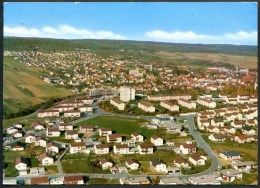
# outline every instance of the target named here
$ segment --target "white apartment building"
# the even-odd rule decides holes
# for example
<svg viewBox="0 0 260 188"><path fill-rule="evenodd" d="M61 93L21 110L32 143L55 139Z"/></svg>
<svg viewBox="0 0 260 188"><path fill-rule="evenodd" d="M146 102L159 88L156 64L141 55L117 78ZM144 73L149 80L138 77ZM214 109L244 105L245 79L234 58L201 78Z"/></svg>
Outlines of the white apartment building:
<svg viewBox="0 0 260 188"><path fill-rule="evenodd" d="M196 103L185 99L179 99L178 102L178 104L189 109L196 109Z"/></svg>
<svg viewBox="0 0 260 188"><path fill-rule="evenodd" d="M142 101L138 103L138 108L139 108L145 111L146 112L155 112L155 108L152 104L145 101Z"/></svg>
<svg viewBox="0 0 260 188"><path fill-rule="evenodd" d="M179 111L179 106L178 105L174 105L174 104L168 101L162 101L160 102L160 106L161 106L171 111Z"/></svg>
<svg viewBox="0 0 260 188"><path fill-rule="evenodd" d="M215 103L212 99L204 98L199 97L197 100L197 103L204 106L211 108L216 108L216 101Z"/></svg>
<svg viewBox="0 0 260 188"><path fill-rule="evenodd" d="M163 95L150 95L148 96L148 100L155 101L160 101L175 100L184 99L188 100L191 99L191 95L185 94L181 95L177 94L179 95L172 95L167 94Z"/></svg>
<svg viewBox="0 0 260 188"><path fill-rule="evenodd" d="M131 100L135 100L135 89L125 86L121 86L123 87L120 87L120 100L124 102L129 102Z"/></svg>
<svg viewBox="0 0 260 188"><path fill-rule="evenodd" d="M110 101L110 105L111 104L116 107L119 109L117 110L124 110L125 108L125 103L124 103L120 100L116 98L112 98Z"/></svg>

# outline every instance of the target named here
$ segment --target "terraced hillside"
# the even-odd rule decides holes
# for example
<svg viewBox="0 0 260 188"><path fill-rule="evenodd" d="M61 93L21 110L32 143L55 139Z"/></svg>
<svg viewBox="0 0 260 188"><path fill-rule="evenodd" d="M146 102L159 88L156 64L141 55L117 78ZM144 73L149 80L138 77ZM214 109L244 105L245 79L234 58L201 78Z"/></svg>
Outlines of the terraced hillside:
<svg viewBox="0 0 260 188"><path fill-rule="evenodd" d="M58 88L49 84L45 82L38 77L43 74L42 73L43 70L39 68L31 68L16 62L13 58L9 57L4 57L3 74L3 96L4 114L9 113L13 113L17 112L21 109L31 107L31 106L45 102L50 99L55 97L59 97L71 95L73 93L62 88Z"/></svg>

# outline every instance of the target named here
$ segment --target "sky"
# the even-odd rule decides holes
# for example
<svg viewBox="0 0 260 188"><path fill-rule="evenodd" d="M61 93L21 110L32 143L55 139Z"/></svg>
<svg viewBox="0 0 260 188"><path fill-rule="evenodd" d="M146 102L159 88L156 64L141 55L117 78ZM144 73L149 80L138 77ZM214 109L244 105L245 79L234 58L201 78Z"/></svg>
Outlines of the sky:
<svg viewBox="0 0 260 188"><path fill-rule="evenodd" d="M104 39L127 40L152 41L178 43L226 44L245 45L257 45L257 2L223 2L209 2L205 3L199 2L194 3L188 2L157 2L153 3L141 2L108 3L90 2L49 3L29 2L17 3L6 2L4 5L4 36L31 37L68 39Z"/></svg>

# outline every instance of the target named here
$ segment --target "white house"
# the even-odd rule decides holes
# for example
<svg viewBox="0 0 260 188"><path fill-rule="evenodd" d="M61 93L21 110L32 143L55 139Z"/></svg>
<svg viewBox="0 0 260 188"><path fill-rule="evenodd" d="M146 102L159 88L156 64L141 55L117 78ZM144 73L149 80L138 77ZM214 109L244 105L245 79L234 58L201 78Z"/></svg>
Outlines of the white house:
<svg viewBox="0 0 260 188"><path fill-rule="evenodd" d="M236 129L235 128L230 126L226 126L225 128L224 126L224 132L227 134L236 134Z"/></svg>
<svg viewBox="0 0 260 188"><path fill-rule="evenodd" d="M21 157L17 158L16 157L15 164L15 168L19 171L28 169L27 168L27 162L25 158Z"/></svg>
<svg viewBox="0 0 260 188"><path fill-rule="evenodd" d="M135 152L130 152L128 145L124 144L120 144L122 145L114 145L113 148L113 153L116 154L132 154Z"/></svg>
<svg viewBox="0 0 260 188"><path fill-rule="evenodd" d="M153 152L153 145L149 144L142 144L137 146L138 152L140 154L152 154Z"/></svg>
<svg viewBox="0 0 260 188"><path fill-rule="evenodd" d="M98 145L94 145L94 153L97 154L108 154L109 152L109 146L105 144L96 144Z"/></svg>
<svg viewBox="0 0 260 188"><path fill-rule="evenodd" d="M93 133L94 129L93 126L89 125L82 125L81 127L80 125L80 128L79 132L82 133Z"/></svg>
<svg viewBox="0 0 260 188"><path fill-rule="evenodd" d="M47 142L46 139L42 138L39 136L40 137L36 137L35 142L35 146L47 147L46 146Z"/></svg>
<svg viewBox="0 0 260 188"><path fill-rule="evenodd" d="M77 131L73 130L69 130L65 132L65 139L74 139L74 140L79 138L78 135Z"/></svg>
<svg viewBox="0 0 260 188"><path fill-rule="evenodd" d="M244 123L243 121L235 121L231 123L231 126L235 128L236 129L241 129Z"/></svg>
<svg viewBox="0 0 260 188"><path fill-rule="evenodd" d="M80 112L92 112L93 111L93 107L91 106L82 106L78 108Z"/></svg>
<svg viewBox="0 0 260 188"><path fill-rule="evenodd" d="M60 123L59 126L59 130L62 131L73 130L73 124L71 123Z"/></svg>
<svg viewBox="0 0 260 188"><path fill-rule="evenodd" d="M112 167L113 166L113 162L111 160L105 159L100 159L99 163L101 166L102 170L106 170Z"/></svg>
<svg viewBox="0 0 260 188"><path fill-rule="evenodd" d="M180 168L189 169L190 167L189 161L188 163L184 158L180 157L178 157L178 158L174 160L174 165L175 165Z"/></svg>
<svg viewBox="0 0 260 188"><path fill-rule="evenodd" d="M203 156L202 155L198 153L196 153L192 154L191 157L190 155L188 160L194 165L197 166L205 165L205 163L207 159L207 157Z"/></svg>
<svg viewBox="0 0 260 188"><path fill-rule="evenodd" d="M34 143L35 141L35 135L32 133L30 133L26 135L25 138L25 143Z"/></svg>
<svg viewBox="0 0 260 188"><path fill-rule="evenodd" d="M39 110L37 114L37 117L41 118L48 117L59 117L59 110Z"/></svg>
<svg viewBox="0 0 260 188"><path fill-rule="evenodd" d="M131 133L131 139L135 141L136 142L143 142L144 141L144 137L139 133L137 132L133 132L135 133Z"/></svg>
<svg viewBox="0 0 260 188"><path fill-rule="evenodd" d="M46 131L46 136L51 137L59 137L60 135L60 130L57 128L47 128Z"/></svg>
<svg viewBox="0 0 260 188"><path fill-rule="evenodd" d="M55 154L59 153L59 147L56 143L52 142L49 142L46 146L46 152L49 153L55 153Z"/></svg>
<svg viewBox="0 0 260 188"><path fill-rule="evenodd" d="M52 165L54 162L54 160L52 156L46 153L44 153L40 155L39 158L38 158L41 164L41 165L45 166Z"/></svg>
<svg viewBox="0 0 260 188"><path fill-rule="evenodd" d="M53 177L55 178L51 178L50 181L50 185L63 185L64 181L64 177Z"/></svg>
<svg viewBox="0 0 260 188"><path fill-rule="evenodd" d="M12 125L12 126L19 129L23 128L23 124L18 122L17 122Z"/></svg>
<svg viewBox="0 0 260 188"><path fill-rule="evenodd" d="M32 123L32 128L34 128L34 130L44 130L45 128L44 124L40 122L37 121Z"/></svg>
<svg viewBox="0 0 260 188"><path fill-rule="evenodd" d="M165 185L163 184L168 185L184 185L184 183L180 178L176 177L168 177L166 178L160 178L159 186L160 185Z"/></svg>
<svg viewBox="0 0 260 188"><path fill-rule="evenodd" d="M150 166L155 170L158 172L161 172L168 173L167 166L167 165L163 160L157 159L152 159L154 160L150 161Z"/></svg>
<svg viewBox="0 0 260 188"><path fill-rule="evenodd" d="M22 132L15 132L13 135L14 138L22 138L23 136Z"/></svg>
<svg viewBox="0 0 260 188"><path fill-rule="evenodd" d="M204 98L199 97L197 100L197 103L201 105L205 106L209 108L216 108L216 101L215 103L212 99Z"/></svg>
<svg viewBox="0 0 260 188"><path fill-rule="evenodd" d="M219 156L224 159L227 160L241 159L241 155L240 152L234 151L225 151L220 153L219 152Z"/></svg>
<svg viewBox="0 0 260 188"><path fill-rule="evenodd" d="M18 129L13 127L9 127L8 129L7 127L7 134L13 134L19 131L18 130Z"/></svg>
<svg viewBox="0 0 260 188"><path fill-rule="evenodd" d="M181 144L179 148L182 154L187 154L196 153L197 149L195 144Z"/></svg>
<svg viewBox="0 0 260 188"><path fill-rule="evenodd" d="M162 146L163 144L163 139L157 136L158 135L155 135L151 136L150 140L151 138L151 143L152 143L156 146Z"/></svg>
<svg viewBox="0 0 260 188"><path fill-rule="evenodd" d="M242 172L234 169L223 169L225 170L221 170L220 173L224 182L232 182L237 179L240 180L242 180L243 174L242 176Z"/></svg>
<svg viewBox="0 0 260 188"><path fill-rule="evenodd" d="M209 134L208 139L214 142L223 142L227 139L226 138L222 133L215 133L210 135Z"/></svg>
<svg viewBox="0 0 260 188"><path fill-rule="evenodd" d="M70 154L81 153L86 153L86 143L84 142L74 142L76 143L71 143L69 147L69 150Z"/></svg>
<svg viewBox="0 0 260 188"><path fill-rule="evenodd" d="M126 166L132 170L138 170L138 169L140 165L137 160L130 158L128 158L125 162Z"/></svg>
<svg viewBox="0 0 260 188"><path fill-rule="evenodd" d="M120 134L108 134L107 137L107 142L109 143L113 142L117 143L121 143L122 141L122 135Z"/></svg>
<svg viewBox="0 0 260 188"><path fill-rule="evenodd" d="M250 172L252 168L257 168L257 166L255 162L251 161L244 161L236 160L232 160L231 165L234 169L242 172Z"/></svg>
<svg viewBox="0 0 260 188"><path fill-rule="evenodd" d="M64 113L64 117L80 117L80 110L75 110L71 111L65 111Z"/></svg>
<svg viewBox="0 0 260 188"><path fill-rule="evenodd" d="M107 135L112 134L112 129L110 128L100 128L99 131L99 136L106 137Z"/></svg>

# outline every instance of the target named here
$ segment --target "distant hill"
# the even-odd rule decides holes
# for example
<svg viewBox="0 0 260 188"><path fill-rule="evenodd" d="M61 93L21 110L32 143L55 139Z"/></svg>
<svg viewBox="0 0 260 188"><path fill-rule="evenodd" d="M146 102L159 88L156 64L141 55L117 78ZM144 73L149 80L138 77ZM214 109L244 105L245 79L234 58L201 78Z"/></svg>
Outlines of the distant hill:
<svg viewBox="0 0 260 188"><path fill-rule="evenodd" d="M257 57L257 46L241 45L203 44L183 44L173 43L151 42L130 41L116 40L100 40L88 39L74 40L54 39L32 38L6 37L4 39L4 50L32 50L55 51L65 51L79 49L88 49L95 52L99 55L112 55L123 49L126 50L139 51L152 52L150 53L161 51L167 52L194 53L208 53L227 54L245 56L252 56Z"/></svg>
<svg viewBox="0 0 260 188"><path fill-rule="evenodd" d="M4 115L10 113L15 113L23 109L31 107L37 104L41 104L41 103L45 102L54 97L61 97L65 96L72 95L72 92L68 91L65 89L56 87L49 84L45 82L38 77L42 74L43 69L34 67L34 68L24 65L15 61L10 57L5 57L3 67L3 97Z"/></svg>

